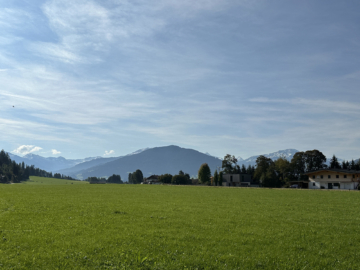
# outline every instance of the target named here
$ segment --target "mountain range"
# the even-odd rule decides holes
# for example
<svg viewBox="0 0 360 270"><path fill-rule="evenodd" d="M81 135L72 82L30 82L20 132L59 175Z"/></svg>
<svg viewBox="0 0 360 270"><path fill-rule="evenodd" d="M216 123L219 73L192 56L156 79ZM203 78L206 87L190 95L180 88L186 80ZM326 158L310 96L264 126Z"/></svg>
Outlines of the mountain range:
<svg viewBox="0 0 360 270"><path fill-rule="evenodd" d="M268 154L264 154L262 155L273 160L274 161L281 157L285 157L287 160L291 161L291 160L295 154L295 153L299 152L298 150L294 149L285 149L287 150L282 150ZM256 163L256 159L261 155L255 155L257 156L253 156L246 159L242 159L241 157L236 158L238 159L238 163L239 165L243 165L243 163L246 167L249 165L254 166Z"/></svg>
<svg viewBox="0 0 360 270"><path fill-rule="evenodd" d="M138 169L142 170L144 177L154 174L166 174L164 173L176 174L181 170L195 177L201 164L208 163L212 173L221 167L222 159L211 155L208 153L204 153L191 149L187 149L172 145L163 147L147 148L141 149L125 156L113 157L92 157L81 159L66 159L62 157L50 157L46 158L33 154L28 154L22 157L9 153L11 159L18 163L24 162L27 165L33 165L38 168L55 173L59 173L79 179L85 179L90 176L103 177L107 177L113 174L120 174L123 180L127 180L128 174ZM281 157L285 157L290 161L294 155L299 150L293 149L288 149L262 155L275 160ZM246 159L238 158L238 164L247 166L256 164L256 160L259 155L255 155ZM339 159L340 163L343 160Z"/></svg>
<svg viewBox="0 0 360 270"><path fill-rule="evenodd" d="M55 171L75 166L75 165L96 159L102 159L102 157L90 157L82 159L66 159L63 157L50 157L46 158L39 155L33 154L31 153L26 155L22 157L9 153L8 153L11 159L15 161L16 163L20 163L24 162L25 164L29 166L33 165L36 167L49 172L55 172Z"/></svg>

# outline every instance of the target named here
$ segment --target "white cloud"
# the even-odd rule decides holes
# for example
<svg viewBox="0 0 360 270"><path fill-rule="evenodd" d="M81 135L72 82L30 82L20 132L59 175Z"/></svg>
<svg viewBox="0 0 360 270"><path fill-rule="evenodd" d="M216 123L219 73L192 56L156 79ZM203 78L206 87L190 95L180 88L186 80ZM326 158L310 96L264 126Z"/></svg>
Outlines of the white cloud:
<svg viewBox="0 0 360 270"><path fill-rule="evenodd" d="M108 156L115 153L115 151L113 150L109 150L111 151L105 151L105 152L104 156Z"/></svg>
<svg viewBox="0 0 360 270"><path fill-rule="evenodd" d="M61 152L56 150L57 149L52 149L51 151L53 155L57 155L62 153Z"/></svg>
<svg viewBox="0 0 360 270"><path fill-rule="evenodd" d="M43 148L32 145L23 145L14 150L12 152L16 154L24 155L35 152L39 151Z"/></svg>

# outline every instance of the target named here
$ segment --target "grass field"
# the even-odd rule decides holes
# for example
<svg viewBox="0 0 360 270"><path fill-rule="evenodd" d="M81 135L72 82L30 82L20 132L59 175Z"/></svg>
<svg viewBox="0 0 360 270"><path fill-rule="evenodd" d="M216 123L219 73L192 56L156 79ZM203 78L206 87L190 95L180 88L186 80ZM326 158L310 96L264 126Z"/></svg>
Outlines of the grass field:
<svg viewBox="0 0 360 270"><path fill-rule="evenodd" d="M83 181L75 181L60 179L52 178L34 177L32 176L29 181L24 182L21 184L30 185L59 185L76 184L80 184L82 185L90 183Z"/></svg>
<svg viewBox="0 0 360 270"><path fill-rule="evenodd" d="M340 191L290 190L172 186L138 185L92 185L77 183L72 184L68 181L32 177L32 182L24 184L0 185L0 268L23 269L360 269L360 217L359 213L360 193Z"/></svg>

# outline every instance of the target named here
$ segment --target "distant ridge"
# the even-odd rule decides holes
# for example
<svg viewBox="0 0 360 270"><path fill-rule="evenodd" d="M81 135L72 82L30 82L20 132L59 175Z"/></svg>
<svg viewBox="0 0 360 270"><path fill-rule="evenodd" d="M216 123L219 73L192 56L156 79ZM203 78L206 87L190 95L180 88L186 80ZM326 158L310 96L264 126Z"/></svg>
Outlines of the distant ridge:
<svg viewBox="0 0 360 270"><path fill-rule="evenodd" d="M22 157L9 153L11 159L18 163L24 162L28 166L34 165L34 166L47 171L71 176L78 179L84 179L90 176L96 176L100 177L113 175L113 173L119 174L126 182L128 173L141 168L145 177L154 174L162 174L167 173L176 174L181 170L188 173L192 176L197 177L197 173L199 168L202 163L208 163L212 173L221 167L222 159L211 155L208 152L204 153L191 149L182 148L174 145L169 146L140 149L124 156L116 157L92 157L81 159L66 159L63 157L50 157L46 158L33 154L29 154ZM275 161L280 157L284 156L290 161L298 150L294 149L287 149L263 155ZM246 167L250 165L255 166L258 155L243 159L238 156L238 165L244 164ZM331 157L328 157L327 165ZM344 161L338 158L339 162Z"/></svg>
<svg viewBox="0 0 360 270"><path fill-rule="evenodd" d="M286 157L287 160L291 161L291 160L296 153L299 152L298 150L294 149L284 149L286 150L282 150L268 154L263 154L264 157L270 158L274 161L283 156ZM250 165L253 166L256 164L256 159L261 155L258 155L245 159L238 158L238 164L240 165L244 164L246 166Z"/></svg>
<svg viewBox="0 0 360 270"><path fill-rule="evenodd" d="M11 159L15 161L16 163L20 163L24 162L26 165L30 166L34 165L36 167L49 172L55 172L55 171L67 168L72 167L80 163L100 158L98 157L92 157L81 159L66 159L63 157L50 157L46 158L35 154L28 154L22 157L9 153L8 153Z"/></svg>
<svg viewBox="0 0 360 270"><path fill-rule="evenodd" d="M182 148L178 146L172 145L170 146L158 147L147 149L137 154L124 156L113 161L97 166L86 169L78 172L72 175L85 180L88 176L107 177L113 174L120 174L122 178L126 181L129 173L138 169L142 170L144 177L154 174L166 174L164 173L176 174L181 170L191 175L196 177L201 164L206 163L210 166L212 173L216 169L221 166L221 160L195 150Z"/></svg>

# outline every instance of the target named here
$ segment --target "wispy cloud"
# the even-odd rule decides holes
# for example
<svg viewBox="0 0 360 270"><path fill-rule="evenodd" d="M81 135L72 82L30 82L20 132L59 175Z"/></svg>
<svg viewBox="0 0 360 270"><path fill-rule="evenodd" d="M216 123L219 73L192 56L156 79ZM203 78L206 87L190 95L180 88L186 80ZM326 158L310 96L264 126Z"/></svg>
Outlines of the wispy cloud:
<svg viewBox="0 0 360 270"><path fill-rule="evenodd" d="M339 151L337 144L347 149L357 149L359 109L358 84L360 65L356 62L360 40L356 26L358 6L339 3L347 17L338 16L338 7L329 2L326 13L320 4L315 2L309 7L301 2L293 4L243 0L239 1L217 0L182 1L170 0L151 1L99 0L44 0L40 6L36 3L21 5L11 1L0 12L0 24L2 31L0 39L0 119L1 143L9 149L17 148L20 141L50 149L60 144L62 155L78 152L78 157L103 153L103 147L124 154L138 148L168 144L177 144L222 156L227 153L244 156L287 148L307 148L317 143L330 151ZM328 133L325 140L312 132L320 128ZM337 127L332 132L328 126Z"/></svg>

